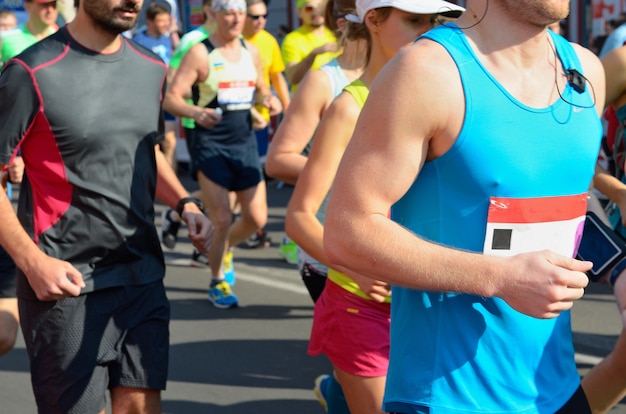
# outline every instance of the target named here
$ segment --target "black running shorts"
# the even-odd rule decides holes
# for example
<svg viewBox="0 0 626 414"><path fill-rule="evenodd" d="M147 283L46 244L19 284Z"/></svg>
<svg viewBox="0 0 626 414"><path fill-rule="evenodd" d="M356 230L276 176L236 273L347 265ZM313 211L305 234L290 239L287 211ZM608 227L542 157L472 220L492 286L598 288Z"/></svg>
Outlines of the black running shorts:
<svg viewBox="0 0 626 414"><path fill-rule="evenodd" d="M196 130L194 137L194 151L191 155L193 168L202 172L208 179L230 191L240 191L255 187L262 181L263 177L258 152L256 145L256 141L251 145L246 146L224 147L208 144L202 145L201 142L207 138Z"/></svg>
<svg viewBox="0 0 626 414"><path fill-rule="evenodd" d="M162 280L145 285L117 287L92 292L60 301L45 302L19 299L20 320L30 360L32 385L39 413L79 414L99 412L105 408L107 390L118 386L147 389L165 389L168 369L169 328L170 308Z"/></svg>
<svg viewBox="0 0 626 414"><path fill-rule="evenodd" d="M0 246L0 299L12 298L16 298L16 279L17 271L16 266L12 259L4 249Z"/></svg>

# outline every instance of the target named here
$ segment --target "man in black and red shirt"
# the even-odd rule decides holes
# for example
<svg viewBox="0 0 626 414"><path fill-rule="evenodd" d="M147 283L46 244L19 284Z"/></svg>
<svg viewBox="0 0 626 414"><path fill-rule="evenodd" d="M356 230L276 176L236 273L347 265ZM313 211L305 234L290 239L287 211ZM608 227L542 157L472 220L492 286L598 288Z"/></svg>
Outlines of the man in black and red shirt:
<svg viewBox="0 0 626 414"><path fill-rule="evenodd" d="M160 412L160 390L165 388L167 372L169 306L163 284L165 266L154 221L154 195L179 211L187 222L191 240L197 248L208 251L212 226L202 213L200 202L190 197L156 146L162 137L162 102L166 66L156 55L119 35L134 25L142 0L81 0L75 19L56 33L6 63L0 79L0 167L10 163L19 148L27 168L18 203L18 221L6 196L0 196L0 241L18 265L18 295L22 327L30 359L33 388L40 412L91 413L104 411L106 388L111 388L113 412Z"/></svg>

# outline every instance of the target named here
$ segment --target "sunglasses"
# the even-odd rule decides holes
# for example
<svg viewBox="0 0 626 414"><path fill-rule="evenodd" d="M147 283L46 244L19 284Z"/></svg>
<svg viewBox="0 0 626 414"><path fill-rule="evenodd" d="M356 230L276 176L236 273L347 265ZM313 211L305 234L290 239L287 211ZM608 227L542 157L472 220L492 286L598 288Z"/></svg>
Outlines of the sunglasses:
<svg viewBox="0 0 626 414"><path fill-rule="evenodd" d="M312 13L318 9L318 7L312 6L307 6L303 7L303 10L308 13Z"/></svg>
<svg viewBox="0 0 626 414"><path fill-rule="evenodd" d="M253 20L260 20L258 19L263 18L265 20L267 20L268 16L268 14L260 15L255 15L247 14L247 17L251 18Z"/></svg>

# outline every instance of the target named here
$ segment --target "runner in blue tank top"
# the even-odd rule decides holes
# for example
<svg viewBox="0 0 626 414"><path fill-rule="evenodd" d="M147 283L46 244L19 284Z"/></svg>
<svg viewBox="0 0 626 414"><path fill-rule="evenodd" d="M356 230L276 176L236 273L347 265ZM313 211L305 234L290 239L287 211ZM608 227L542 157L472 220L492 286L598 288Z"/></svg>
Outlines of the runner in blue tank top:
<svg viewBox="0 0 626 414"><path fill-rule="evenodd" d="M591 52L546 31L547 25L568 15L569 1L491 0L467 0L467 11L455 24L447 23L430 32L399 54L385 68L374 83L335 180L325 221L325 251L332 267L351 275L360 274L393 283L390 360L384 407L390 413L524 413L589 412L598 395L584 396L574 360L569 309L583 295L591 263L574 260L582 230L588 193L601 137L599 114L604 102L604 78L600 62Z"/></svg>

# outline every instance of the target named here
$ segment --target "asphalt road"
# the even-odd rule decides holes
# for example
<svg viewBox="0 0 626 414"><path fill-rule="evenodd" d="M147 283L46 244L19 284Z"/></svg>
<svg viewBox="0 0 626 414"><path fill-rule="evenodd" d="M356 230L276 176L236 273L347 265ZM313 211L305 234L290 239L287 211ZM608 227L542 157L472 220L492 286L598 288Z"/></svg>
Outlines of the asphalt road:
<svg viewBox="0 0 626 414"><path fill-rule="evenodd" d="M288 187L279 188L273 182L268 189L269 219L267 229L272 237L272 247L259 249L236 248L234 263L237 279L234 289L240 300L240 308L228 310L216 310L207 301L206 294L209 278L208 270L189 267L191 245L184 238L173 251L165 251L168 269L165 281L172 308L170 370L168 389L163 394L164 413L180 414L213 413L220 414L283 413L295 414L324 413L311 390L315 376L330 371L330 364L322 357L308 357L306 351L313 309L311 301L294 266L286 264L278 255L277 247L283 233L285 207L292 190ZM611 349L620 328L620 322L610 290L593 285L573 309L573 323L578 365L582 375ZM0 359L0 413L35 413L36 409L30 387L27 355L20 335L17 346L12 352ZM626 404L620 404L611 413L626 413Z"/></svg>

